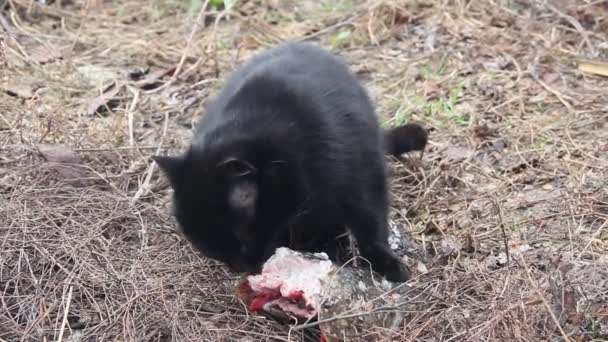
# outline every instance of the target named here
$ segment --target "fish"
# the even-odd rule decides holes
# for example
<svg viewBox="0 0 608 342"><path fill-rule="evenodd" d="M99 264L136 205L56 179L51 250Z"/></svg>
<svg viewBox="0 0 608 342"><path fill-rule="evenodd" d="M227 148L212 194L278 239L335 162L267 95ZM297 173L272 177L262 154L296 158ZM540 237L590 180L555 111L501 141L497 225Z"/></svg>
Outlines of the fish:
<svg viewBox="0 0 608 342"><path fill-rule="evenodd" d="M251 312L262 314L281 323L297 323L291 328L296 330L314 327L318 327L321 333L320 342L351 341L373 341L386 338L397 331L399 326L403 323L406 313L414 309L413 288L406 283L397 283L391 282L380 276L368 267L354 266L350 263L341 265L331 261L325 253L315 253L294 251L286 247L278 247L275 252L262 266L261 271L255 274L243 274L236 287L236 294Z"/></svg>

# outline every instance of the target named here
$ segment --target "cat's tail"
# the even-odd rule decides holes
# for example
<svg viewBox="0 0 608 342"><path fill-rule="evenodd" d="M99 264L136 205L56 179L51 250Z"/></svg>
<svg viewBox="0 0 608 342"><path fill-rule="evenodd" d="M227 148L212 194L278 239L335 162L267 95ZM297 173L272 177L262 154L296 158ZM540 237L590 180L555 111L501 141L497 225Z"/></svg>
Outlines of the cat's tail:
<svg viewBox="0 0 608 342"><path fill-rule="evenodd" d="M412 151L423 151L428 143L428 138L429 134L427 129L418 124L412 123L390 128L384 130L385 152L387 155L391 155L398 158L402 154Z"/></svg>

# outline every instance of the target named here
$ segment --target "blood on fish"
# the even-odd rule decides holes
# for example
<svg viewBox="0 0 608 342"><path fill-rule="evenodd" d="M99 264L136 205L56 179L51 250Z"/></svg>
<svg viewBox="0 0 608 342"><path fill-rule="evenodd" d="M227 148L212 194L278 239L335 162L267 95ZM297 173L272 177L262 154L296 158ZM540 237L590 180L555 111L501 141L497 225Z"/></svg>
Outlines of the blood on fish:
<svg viewBox="0 0 608 342"><path fill-rule="evenodd" d="M303 290L297 290L289 293L289 294L286 298L296 301L302 299L304 294Z"/></svg>
<svg viewBox="0 0 608 342"><path fill-rule="evenodd" d="M238 285L237 291L238 291L242 294L248 294L253 292L249 283L245 278L244 281L240 281Z"/></svg>
<svg viewBox="0 0 608 342"><path fill-rule="evenodd" d="M258 296L260 297L255 297L252 301L249 308L251 312L255 312L259 311L263 308L264 304L271 300L270 297L266 296Z"/></svg>
<svg viewBox="0 0 608 342"><path fill-rule="evenodd" d="M264 305L269 302L278 298L281 297L280 293L277 291L266 291L260 293L253 298L249 306L249 309L254 312L262 310Z"/></svg>
<svg viewBox="0 0 608 342"><path fill-rule="evenodd" d="M266 303L272 300L279 298L280 294L276 291L266 291L259 293L254 293L248 281L244 278L239 284L236 290L238 296L245 301L246 304L249 303L249 310L253 312L261 311Z"/></svg>

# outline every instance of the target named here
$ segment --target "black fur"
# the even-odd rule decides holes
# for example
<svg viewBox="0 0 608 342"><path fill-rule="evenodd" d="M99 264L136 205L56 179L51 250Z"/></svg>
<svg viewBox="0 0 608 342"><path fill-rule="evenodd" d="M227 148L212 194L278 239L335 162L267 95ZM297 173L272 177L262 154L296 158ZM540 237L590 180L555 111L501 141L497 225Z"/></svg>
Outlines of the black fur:
<svg viewBox="0 0 608 342"><path fill-rule="evenodd" d="M235 271L254 271L281 245L304 251L326 251L335 261L336 255L335 237L349 228L357 240L361 255L369 260L376 271L394 281L406 281L410 274L389 248L387 221L389 204L384 155L386 146L394 146L389 153L398 154L424 147L427 138L417 135L418 129L405 130L416 138L400 135L402 143L394 144L385 141L370 101L366 93L344 64L323 49L312 44L288 42L257 55L228 78L219 94L210 102L203 117L197 126L189 149L182 156L154 158L167 175L174 190L174 211L179 224L187 237L207 256L226 263Z"/></svg>
<svg viewBox="0 0 608 342"><path fill-rule="evenodd" d="M420 151L424 150L428 141L428 131L420 125L414 124L405 124L405 125L392 128L385 131L385 152L398 158L402 153L416 150Z"/></svg>

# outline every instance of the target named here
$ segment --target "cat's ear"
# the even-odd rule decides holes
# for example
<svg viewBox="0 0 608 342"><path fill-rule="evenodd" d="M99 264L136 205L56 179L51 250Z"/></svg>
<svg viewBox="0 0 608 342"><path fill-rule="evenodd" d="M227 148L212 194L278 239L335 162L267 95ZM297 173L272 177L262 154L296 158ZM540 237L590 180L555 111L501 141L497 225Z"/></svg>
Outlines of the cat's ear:
<svg viewBox="0 0 608 342"><path fill-rule="evenodd" d="M164 172L172 184L178 179L180 172L181 174L182 167L184 163L184 156L153 156L152 159L158 164L160 169Z"/></svg>
<svg viewBox="0 0 608 342"><path fill-rule="evenodd" d="M249 175L254 174L257 170L253 165L246 160L237 158L230 157L221 162L218 166L220 168L228 175L232 177L238 178Z"/></svg>

